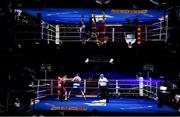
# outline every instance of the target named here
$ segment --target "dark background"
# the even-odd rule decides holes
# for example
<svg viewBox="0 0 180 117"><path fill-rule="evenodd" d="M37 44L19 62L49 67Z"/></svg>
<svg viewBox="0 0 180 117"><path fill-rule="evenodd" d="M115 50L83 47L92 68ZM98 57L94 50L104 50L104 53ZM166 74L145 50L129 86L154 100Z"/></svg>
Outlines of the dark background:
<svg viewBox="0 0 180 117"><path fill-rule="evenodd" d="M89 43L83 46L82 43L65 43L59 48L52 44L47 45L46 43L42 43L38 45L34 44L33 42L29 42L23 45L19 49L16 41L15 30L16 28L14 15L13 8L34 7L40 8L47 7L70 7L68 8L77 7L102 7L96 4L93 0L22 0L1 0L0 3L0 76L1 81L0 88L0 100L3 105L6 105L7 93L10 89L26 89L29 82L33 79L27 75L31 72L25 70L24 67L30 68L32 73L38 74L40 69L41 64L46 63L51 64L54 71L53 75L56 76L60 72L68 72L90 71L109 72L128 73L126 74L135 73L138 71L142 71L143 64L151 64L155 65L155 72L165 75L169 74L174 75L174 78L168 76L168 79L174 79L177 75L180 70L179 45L180 44L179 37L179 18L178 20L176 9L168 10L170 16L169 19L171 30L169 31L170 35L167 43L161 42L149 42L143 43L140 48L136 45L130 50L125 43L108 43L106 46L100 47L93 43ZM112 0L106 7L115 8L148 8L165 9L178 6L180 0L166 0L166 4L159 5L155 5L151 3L146 0ZM98 56L105 57L114 58L114 64L104 63L103 62L97 63L91 63L87 64L83 62L85 59L94 55L96 59ZM4 109L7 107L3 106L0 109ZM26 77L22 75L26 73Z"/></svg>
<svg viewBox="0 0 180 117"><path fill-rule="evenodd" d="M105 8L109 7L114 8L123 8L128 9L143 8L147 8L162 9L169 13L169 27L171 27L168 33L170 35L167 43L161 42L146 42L139 46L138 47L136 43L132 49L128 49L126 43L109 43L103 47L99 47L93 43L89 43L85 45L81 43L64 43L58 50L54 44L47 45L45 42L37 45L33 42L28 42L18 49L18 45L16 37L16 23L13 10L15 8L19 8L34 7L39 8L56 7L63 8L67 7L72 8L79 7L103 7L97 4L96 4L94 0L52 0L17 0L13 1L9 0L1 0L0 19L0 40L1 72L7 75L6 72L9 71L8 69L16 70L16 67L23 67L27 65L31 66L38 72L41 64L46 63L51 64L55 71L60 68L65 71L86 71L93 70L106 71L129 72L136 72L142 69L143 64L153 64L157 67L154 69L158 72L177 74L180 68L179 65L179 22L177 10L178 9L179 1L177 0L164 0L166 1L158 0L154 0L159 2L161 5L156 5L152 3L148 0L111 0L109 4L105 6ZM111 58L114 58L114 64L107 65L103 63L97 63L85 64L84 60L90 56L94 56L97 58L96 56L103 56ZM7 79L6 77L2 77L2 79Z"/></svg>
<svg viewBox="0 0 180 117"><path fill-rule="evenodd" d="M65 71L72 70L70 71L77 70L79 71L84 70L89 70L93 69L93 65L85 65L84 60L89 56L98 56L96 55L108 56L114 58L114 64L109 66L109 65L103 67L99 67L99 70L106 71L115 71L119 72L124 71L131 71L135 72L142 69L142 65L147 63L155 65L157 71L176 73L179 72L179 22L177 10L178 9L179 1L177 0L164 0L166 1L156 0L162 4L158 5L153 4L147 0L123 0L119 1L115 0L111 0L111 2L105 7L118 8L125 8L132 9L140 7L144 8L148 8L163 9L169 13L169 27L172 27L169 31L169 37L167 43L161 42L150 42L142 43L141 48L136 45L131 49L128 49L126 43L109 43L104 47L99 47L91 42L86 45L82 45L81 43L65 43L58 49L52 44L48 45L44 43L37 45L32 42L29 42L22 46L22 48L18 48L18 44L16 38L16 23L13 10L14 8L35 7L39 8L56 7L67 7L71 8L78 7L102 7L91 0L65 0L67 1L59 0L20 0L1 0L0 19L0 41L1 71L8 69L17 69L13 66L25 66L27 63L38 69L42 63L52 63L56 69L61 66ZM101 66L104 64L102 63L97 63ZM4 76L3 79L7 79Z"/></svg>
<svg viewBox="0 0 180 117"><path fill-rule="evenodd" d="M21 3L23 7L40 7L38 8L47 7L60 7L77 8L82 8L101 7L101 5L96 4L95 0L52 0L24 0L21 2L22 0L17 0L17 3ZM153 3L148 0L116 0L111 0L109 4L106 5L106 7L111 8L133 8L133 5L140 8L154 8L156 7ZM161 4L167 3L168 6L177 5L179 4L179 1L177 0L153 0L159 2Z"/></svg>

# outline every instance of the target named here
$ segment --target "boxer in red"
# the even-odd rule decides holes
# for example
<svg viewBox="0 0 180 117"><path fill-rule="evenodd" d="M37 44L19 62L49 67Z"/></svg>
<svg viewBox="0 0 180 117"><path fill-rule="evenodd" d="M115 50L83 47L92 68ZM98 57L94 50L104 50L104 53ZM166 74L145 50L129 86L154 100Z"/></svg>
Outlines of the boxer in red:
<svg viewBox="0 0 180 117"><path fill-rule="evenodd" d="M56 99L61 99L59 100L63 101L63 90L65 93L65 100L67 100L67 91L65 86L64 85L67 78L67 76L65 75L62 77L58 76L57 81L57 90L58 98Z"/></svg>
<svg viewBox="0 0 180 117"><path fill-rule="evenodd" d="M101 24L99 24L98 29L99 34L98 39L99 44L101 45L105 43L107 43L107 37L105 35L106 29L105 18L105 14L103 11L103 19Z"/></svg>

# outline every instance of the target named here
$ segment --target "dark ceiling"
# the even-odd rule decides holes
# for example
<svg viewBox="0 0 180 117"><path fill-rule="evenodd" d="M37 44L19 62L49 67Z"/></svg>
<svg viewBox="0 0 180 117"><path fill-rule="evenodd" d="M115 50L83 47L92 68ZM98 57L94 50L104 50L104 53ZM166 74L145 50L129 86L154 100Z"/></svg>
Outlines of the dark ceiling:
<svg viewBox="0 0 180 117"><path fill-rule="evenodd" d="M17 0L21 2L17 2L17 6L21 3L21 6L19 7L33 7L44 8L49 7L53 8L55 7L62 8L66 7L71 8L90 7L100 7L100 5L96 4L94 0ZM138 59L142 57L142 59L148 59L146 60L141 60L143 61L141 62L153 60L149 57L153 57L153 58L157 63L159 62L163 62L160 64L162 64L162 67L167 68L173 68L171 67L164 67L164 65L166 65L171 64L167 62L166 61L170 61L174 62L173 66L175 70L175 62L176 57L172 58L174 57L172 55L168 55L165 51L161 60L160 57L159 58L161 51L156 51L160 49L158 48L156 49L154 45L153 46L152 44L150 49L147 49L153 53L149 54L149 52L145 51L144 48L141 49L146 52L144 52L142 55L143 56L139 56L135 59L140 60ZM144 8L157 8L157 6L152 3L148 0L111 0L111 1L107 6L107 7L118 8L131 8L135 7ZM13 24L8 22L10 20L4 20L4 22L0 22L0 24L4 24L4 25L0 27L1 33L0 35L1 47L7 44L5 44L5 43L9 44L7 47L10 45L8 40L9 39L10 41L11 37L9 36L11 36L8 32L8 30L12 30L10 25L9 28L7 24ZM116 51L111 51L111 49L109 51L110 54L116 52L118 52L114 54L117 54L120 59L122 55L124 61L121 61L123 62L118 64L125 64L132 60L130 59L135 57L130 55L132 54L127 53L125 53L130 51L129 50L125 50L120 46L116 47L118 48L111 48ZM38 53L37 51L37 56L32 54L33 58L32 56L32 62L33 60L36 62L36 59L39 58L40 54L39 53L43 52L45 53L41 60L40 58L39 61L41 61L47 57L51 57L52 61L54 61L54 58L57 56L52 57L48 55L54 52L55 51L50 51L49 54L47 54L48 52L43 49ZM170 1L171 1L171 4L175 4L178 5L179 0L168 0ZM60 53L58 56L57 60L59 63L59 58L63 57L60 55L64 55L67 53L65 52L62 54ZM21 56L23 56L22 59L24 56L27 57L32 55L30 54L29 56L29 52L28 52L24 50L24 53L27 53L28 56L24 55ZM0 9L3 5L4 4L1 4L2 1L5 2L9 0L0 0L0 7L1 5ZM130 60L125 63L123 63L126 59L127 58ZM72 56L75 55L71 53L76 53L70 51L68 54L72 54ZM74 50L74 48L69 48L66 50ZM29 50L33 52L32 53L36 52L36 48L35 50L30 50L32 49ZM81 56L80 52L77 50L76 54L78 52L80 57ZM147 54L146 58L144 58L144 53ZM82 53L83 53L87 52L83 49L85 48L79 50L84 50ZM165 59L162 58L164 58L166 59L165 62L164 62L161 61ZM3 40L1 39L5 37L7 37ZM159 46L158 47L163 44L157 44ZM63 45L64 47L69 45ZM92 52L93 52L97 50L92 50ZM6 67L6 61L4 64L5 64ZM169 1L167 0L165 0L163 1ZM154 53L155 51L156 53L155 55ZM166 60L169 59L171 59L172 60ZM113 46L110 47L114 47L114 44ZM123 54L120 53L124 52ZM159 60L155 59L158 58ZM176 42L175 40L174 44ZM59 50L60 52L62 51L60 50ZM102 51L98 52L101 53L101 52ZM179 66L179 65L180 64L176 65ZM1 8L0 11L2 10ZM127 44L126 47L127 49ZM73 57L68 57L71 58ZM12 1L14 0L10 0ZM7 32L7 36L6 34Z"/></svg>
<svg viewBox="0 0 180 117"><path fill-rule="evenodd" d="M102 7L96 3L95 0L23 0L23 2L21 2L23 7L53 7L53 8L56 7L62 7L60 8L64 7L71 8L77 7L84 8L90 7L88 8L95 7ZM112 7L115 8L131 8L135 7L144 8L154 7L155 5L148 0L111 0L109 4L105 7L112 8Z"/></svg>
<svg viewBox="0 0 180 117"><path fill-rule="evenodd" d="M64 8L62 7L75 8L79 7L82 8L101 7L101 6L96 3L95 0L17 0L17 1L22 4L22 7L40 7L38 8L46 7L50 7L52 8L57 7ZM110 3L105 7L112 8L153 8L157 6L151 2L149 1L151 0L111 0ZM154 0L152 1L157 1L161 3L165 2L169 5L178 5L178 4L180 1L180 0Z"/></svg>
<svg viewBox="0 0 180 117"><path fill-rule="evenodd" d="M96 4L95 0L24 0L23 2L23 6L26 7L71 7L69 8L78 7L100 7L100 5ZM144 4L141 4L145 2L147 3L145 4L144 5L148 6L152 6L153 5L149 2L148 1L150 0L111 0L109 4L108 3L107 7L122 7L126 8L124 7L130 8L128 7L133 7L133 4L143 5Z"/></svg>

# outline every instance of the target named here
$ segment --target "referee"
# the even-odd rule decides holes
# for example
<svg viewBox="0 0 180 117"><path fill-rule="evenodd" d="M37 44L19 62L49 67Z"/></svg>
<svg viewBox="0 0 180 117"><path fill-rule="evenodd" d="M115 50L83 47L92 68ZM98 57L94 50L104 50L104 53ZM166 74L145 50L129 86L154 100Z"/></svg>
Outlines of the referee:
<svg viewBox="0 0 180 117"><path fill-rule="evenodd" d="M108 81L106 77L105 78L103 74L100 74L99 80L98 83L100 91L100 95L101 99L106 99L107 104L109 102L108 95Z"/></svg>

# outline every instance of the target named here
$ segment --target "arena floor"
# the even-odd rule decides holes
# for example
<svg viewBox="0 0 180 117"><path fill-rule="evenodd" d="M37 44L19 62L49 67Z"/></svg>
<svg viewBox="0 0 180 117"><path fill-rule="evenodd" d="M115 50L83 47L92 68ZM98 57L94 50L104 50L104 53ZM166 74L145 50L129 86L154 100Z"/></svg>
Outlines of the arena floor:
<svg viewBox="0 0 180 117"><path fill-rule="evenodd" d="M87 98L85 101L83 98L75 97L70 98L70 100L65 102L62 102L58 100L56 100L56 97L47 97L41 100L40 101L40 102L35 104L34 109L36 111L40 111L43 113L52 112L50 113L57 112L64 112L65 115L69 115L73 113L76 113L76 116L78 112L81 116L81 114L85 114L85 115L89 113L98 115L106 115L110 114L121 115L178 115L179 113L174 109L169 106L165 105L163 105L163 108L158 108L157 103L155 100L147 98L122 97L116 98L110 98L108 103L99 102L99 99L97 98Z"/></svg>

